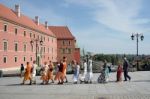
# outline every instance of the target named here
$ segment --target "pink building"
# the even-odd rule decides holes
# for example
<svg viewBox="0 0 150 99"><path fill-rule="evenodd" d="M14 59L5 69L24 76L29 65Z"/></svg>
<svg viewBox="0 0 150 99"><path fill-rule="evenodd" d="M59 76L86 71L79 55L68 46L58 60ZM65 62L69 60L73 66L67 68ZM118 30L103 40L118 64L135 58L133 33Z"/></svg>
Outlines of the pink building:
<svg viewBox="0 0 150 99"><path fill-rule="evenodd" d="M37 58L39 64L43 63L44 61L48 61L50 60L54 62L56 61L57 57L57 40L56 36L52 33L52 31L48 29L48 23L42 24L39 22L39 18L37 15L34 20L22 14L18 5L16 5L14 10L10 9L5 6L1 4L0 5L0 69L8 70L9 69L15 69L20 68L20 64L22 63L25 65L27 61L30 62L31 62Z"/></svg>

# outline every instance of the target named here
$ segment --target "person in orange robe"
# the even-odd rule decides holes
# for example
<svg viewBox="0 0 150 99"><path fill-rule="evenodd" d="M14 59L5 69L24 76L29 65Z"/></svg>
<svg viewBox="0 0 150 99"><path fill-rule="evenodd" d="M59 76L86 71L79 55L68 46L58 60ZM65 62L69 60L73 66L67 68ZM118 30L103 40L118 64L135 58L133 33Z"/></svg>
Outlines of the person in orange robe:
<svg viewBox="0 0 150 99"><path fill-rule="evenodd" d="M66 64L67 58L65 57L63 57L63 68L62 73L63 74L62 77L63 81L65 77L66 80L66 84L68 82L66 74L67 70L67 62Z"/></svg>
<svg viewBox="0 0 150 99"><path fill-rule="evenodd" d="M62 77L63 65L63 61L59 61L61 62L57 64L57 72L55 76L55 79L53 80L58 80L58 84L60 84L64 81L62 81Z"/></svg>
<svg viewBox="0 0 150 99"><path fill-rule="evenodd" d="M53 74L54 65L53 64L50 60L49 62L49 66L48 64L49 67L48 72L47 76L48 74L48 79L47 83L50 81L48 80L52 80L52 83L54 83Z"/></svg>
<svg viewBox="0 0 150 99"><path fill-rule="evenodd" d="M29 63L28 61L27 64L25 71L23 82L22 84L25 84L25 81L30 80L30 86L32 83L31 74L31 70L32 68L30 64Z"/></svg>
<svg viewBox="0 0 150 99"><path fill-rule="evenodd" d="M40 84L47 84L48 79L48 75L47 77L49 66L48 68L47 62L44 62L44 66L42 68L42 72L41 77L42 83Z"/></svg>

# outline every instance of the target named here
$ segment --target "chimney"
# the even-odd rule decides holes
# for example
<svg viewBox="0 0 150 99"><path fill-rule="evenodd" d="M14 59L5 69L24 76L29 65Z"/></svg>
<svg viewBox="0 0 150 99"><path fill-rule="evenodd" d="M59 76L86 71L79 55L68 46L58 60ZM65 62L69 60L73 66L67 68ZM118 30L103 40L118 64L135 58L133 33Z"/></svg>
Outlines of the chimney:
<svg viewBox="0 0 150 99"><path fill-rule="evenodd" d="M15 5L15 12L18 17L20 17L20 6L19 5Z"/></svg>
<svg viewBox="0 0 150 99"><path fill-rule="evenodd" d="M49 22L45 21L45 28L48 29L48 23Z"/></svg>
<svg viewBox="0 0 150 99"><path fill-rule="evenodd" d="M37 16L35 16L35 22L38 26L39 24L39 17Z"/></svg>

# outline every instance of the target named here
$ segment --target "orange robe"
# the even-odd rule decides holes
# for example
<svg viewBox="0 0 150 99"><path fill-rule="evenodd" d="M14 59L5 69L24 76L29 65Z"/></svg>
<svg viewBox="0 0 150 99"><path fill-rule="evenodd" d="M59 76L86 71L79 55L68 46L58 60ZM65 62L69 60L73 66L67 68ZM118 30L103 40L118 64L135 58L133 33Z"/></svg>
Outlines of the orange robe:
<svg viewBox="0 0 150 99"><path fill-rule="evenodd" d="M43 70L41 76L41 80L46 81L48 80L48 75L47 77L48 70L48 66L46 64L43 68Z"/></svg>
<svg viewBox="0 0 150 99"><path fill-rule="evenodd" d="M63 80L66 75L66 72L67 66L66 62L63 62L63 67L62 74Z"/></svg>
<svg viewBox="0 0 150 99"><path fill-rule="evenodd" d="M25 82L26 80L30 80L31 78L31 66L29 65L27 65L26 70L24 76L24 78Z"/></svg>
<svg viewBox="0 0 150 99"><path fill-rule="evenodd" d="M52 64L49 68L48 73L48 80L53 80L53 66Z"/></svg>

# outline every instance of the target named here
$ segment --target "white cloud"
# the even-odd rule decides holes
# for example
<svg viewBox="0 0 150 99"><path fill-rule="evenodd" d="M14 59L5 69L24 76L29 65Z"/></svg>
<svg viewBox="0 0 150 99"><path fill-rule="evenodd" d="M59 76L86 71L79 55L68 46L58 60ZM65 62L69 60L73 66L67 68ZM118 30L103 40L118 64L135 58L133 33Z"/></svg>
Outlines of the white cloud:
<svg viewBox="0 0 150 99"><path fill-rule="evenodd" d="M140 26L143 25L149 22L149 19L142 18L138 18L139 13L142 6L142 0L65 0L67 3L76 4L82 5L87 7L91 7L92 10L93 8L93 14L92 12L93 19L97 22L106 26L110 28L124 33L141 32L146 32L144 31L148 29Z"/></svg>

